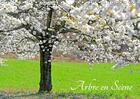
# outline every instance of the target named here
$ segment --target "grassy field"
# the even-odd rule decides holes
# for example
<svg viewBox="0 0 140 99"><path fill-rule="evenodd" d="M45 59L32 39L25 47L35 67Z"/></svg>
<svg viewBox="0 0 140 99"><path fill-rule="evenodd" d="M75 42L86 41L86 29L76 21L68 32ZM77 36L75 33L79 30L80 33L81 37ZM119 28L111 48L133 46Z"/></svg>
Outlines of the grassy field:
<svg viewBox="0 0 140 99"><path fill-rule="evenodd" d="M52 93L71 93L76 94L80 93L87 94L106 94L110 95L129 96L135 96L140 98L140 65L131 65L120 69L114 70L110 69L113 64L95 64L91 69L88 64L84 63L70 62L62 61L52 62L52 74L53 88ZM26 60L17 60L11 59L6 62L7 66L0 66L0 91L11 92L36 92L38 91L39 79L39 63L38 61ZM130 88L129 90L125 88Z"/></svg>

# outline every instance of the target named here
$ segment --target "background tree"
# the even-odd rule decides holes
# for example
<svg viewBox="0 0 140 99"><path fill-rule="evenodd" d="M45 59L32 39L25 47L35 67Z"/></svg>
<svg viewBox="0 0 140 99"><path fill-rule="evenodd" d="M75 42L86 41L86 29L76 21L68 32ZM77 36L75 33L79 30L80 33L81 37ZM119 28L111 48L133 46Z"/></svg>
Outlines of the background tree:
<svg viewBox="0 0 140 99"><path fill-rule="evenodd" d="M140 61L140 46L139 23L139 18L140 14L138 8L128 0L116 0L112 1L108 0L88 0L82 1L69 2L69 0L64 1L50 0L8 0L1 0L0 9L0 45L0 50L1 54L10 52L15 53L18 57L23 58L31 58L40 52L40 87L39 92L43 92L45 91L50 92L52 88L51 73L51 59L52 53L55 49L63 51L65 53L73 51L77 55L91 63L99 61L100 62L106 62L110 61L118 63L112 67L115 68L119 67L131 62L136 63Z"/></svg>

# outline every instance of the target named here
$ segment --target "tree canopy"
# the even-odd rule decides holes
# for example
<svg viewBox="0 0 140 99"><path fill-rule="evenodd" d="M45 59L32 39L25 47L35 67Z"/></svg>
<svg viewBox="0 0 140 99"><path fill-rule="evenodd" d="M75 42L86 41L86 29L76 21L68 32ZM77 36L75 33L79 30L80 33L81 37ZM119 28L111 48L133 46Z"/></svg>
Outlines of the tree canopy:
<svg viewBox="0 0 140 99"><path fill-rule="evenodd" d="M127 63L135 63L140 62L140 17L140 11L138 1L134 2L134 0L131 1L127 0L76 0L78 1L70 0L65 0L67 1L61 0L1 0L0 9L0 53L2 54L6 53L11 52L15 53L18 57L23 58L31 58L38 54L40 44L43 49L48 45L54 48L51 50L51 54L55 50L60 50L66 53L73 52L78 55L83 59L89 62L105 62L112 61L117 63L114 68L125 65Z"/></svg>

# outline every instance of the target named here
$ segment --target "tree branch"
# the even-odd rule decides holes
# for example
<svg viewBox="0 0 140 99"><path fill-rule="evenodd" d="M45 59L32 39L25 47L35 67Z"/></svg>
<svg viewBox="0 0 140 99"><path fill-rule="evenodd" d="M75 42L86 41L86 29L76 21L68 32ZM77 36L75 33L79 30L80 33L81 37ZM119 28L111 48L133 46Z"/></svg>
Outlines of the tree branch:
<svg viewBox="0 0 140 99"><path fill-rule="evenodd" d="M40 40L42 35L41 34L43 33L41 33L33 27L32 29L31 29L31 25L29 24L26 25L22 24L21 25L12 29L6 30L0 30L0 32L9 32L17 30L24 28L27 30L31 30L31 31L32 32L28 32L37 38L39 40ZM36 33L37 34L34 34L34 30Z"/></svg>
<svg viewBox="0 0 140 99"><path fill-rule="evenodd" d="M0 30L0 32L9 32L17 30L24 28L25 28L25 25L23 24L19 26L12 29L6 30Z"/></svg>
<svg viewBox="0 0 140 99"><path fill-rule="evenodd" d="M50 10L47 17L47 31L48 29L49 28L51 27L52 17L53 12L53 8L50 7Z"/></svg>
<svg viewBox="0 0 140 99"><path fill-rule="evenodd" d="M140 36L134 35L132 35L132 37L140 40Z"/></svg>
<svg viewBox="0 0 140 99"><path fill-rule="evenodd" d="M140 21L137 21L135 25L133 22L134 30L136 30L140 31L139 25L140 23Z"/></svg>
<svg viewBox="0 0 140 99"><path fill-rule="evenodd" d="M74 33L80 33L81 31L77 29L73 28L69 28L65 27L61 29L60 32L63 33L73 32Z"/></svg>
<svg viewBox="0 0 140 99"><path fill-rule="evenodd" d="M10 12L6 13L6 14L15 18L19 18L21 14L26 13L28 13L30 9L26 9L28 10L22 10L18 12Z"/></svg>
<svg viewBox="0 0 140 99"><path fill-rule="evenodd" d="M36 37L38 40L41 40L43 36L42 37L42 33L37 30L33 27L32 26L31 24L27 24L25 27L25 29L29 31L30 29L31 31L29 33ZM35 31L35 35L34 33ZM31 27L32 27L32 28L31 29Z"/></svg>

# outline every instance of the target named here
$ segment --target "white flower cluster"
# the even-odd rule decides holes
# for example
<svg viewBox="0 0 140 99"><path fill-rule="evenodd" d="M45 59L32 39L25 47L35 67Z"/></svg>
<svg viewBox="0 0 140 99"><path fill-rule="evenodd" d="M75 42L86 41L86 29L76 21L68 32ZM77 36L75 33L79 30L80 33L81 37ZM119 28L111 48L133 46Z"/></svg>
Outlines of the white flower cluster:
<svg viewBox="0 0 140 99"><path fill-rule="evenodd" d="M67 24L72 27L82 31L82 37L80 33L75 36L80 36L77 40L78 45L80 42L80 47L82 46L83 48L81 53L80 54L82 57L88 61L92 62L97 61L103 62L114 61L118 62L119 66L121 66L128 62L132 62L135 63L140 62L139 58L140 56L140 52L139 48L140 44L140 37L139 33L140 33L138 30L134 30L134 25L132 25L138 21L139 21L139 17L140 13L138 8L136 8L136 4L129 2L129 0L115 0L111 1L103 0L100 1L96 0L85 3L79 7L75 6L71 7L71 10L69 11L67 16L63 16L61 20L66 20ZM139 24L137 24L139 29ZM79 48L79 44L77 47ZM76 44L75 42L74 45Z"/></svg>
<svg viewBox="0 0 140 99"><path fill-rule="evenodd" d="M15 52L18 56L26 58L34 57L36 53L38 55L39 48L38 44L43 44L48 42L49 46L53 46L54 41L55 43L54 47L56 50L60 50L66 53L73 53L79 57L88 61L89 62L105 62L114 61L118 63L114 68L130 62L135 63L140 62L140 17L140 9L136 3L132 3L128 0L79 0L79 2L75 0L68 0L62 2L57 0L52 0L48 1L44 0L41 1L37 0L24 0L24 2L20 1L11 1L7 3L4 0L0 7L0 30L9 29L13 29L21 25L28 25L22 29L21 29L10 32L0 32L0 47L0 51L5 53L10 52ZM62 25L61 22L65 22L64 26L60 29L58 28ZM66 33L61 32L61 30L68 30L68 32ZM56 23L60 23L60 26L56 27ZM75 29L77 31L70 31L71 29ZM55 42L56 39L58 39L58 43ZM43 46L43 48L47 48L44 44ZM53 9L53 13L49 12Z"/></svg>
<svg viewBox="0 0 140 99"><path fill-rule="evenodd" d="M0 14L7 12L12 12L16 11L17 7L12 3L9 3L1 2L0 7Z"/></svg>

